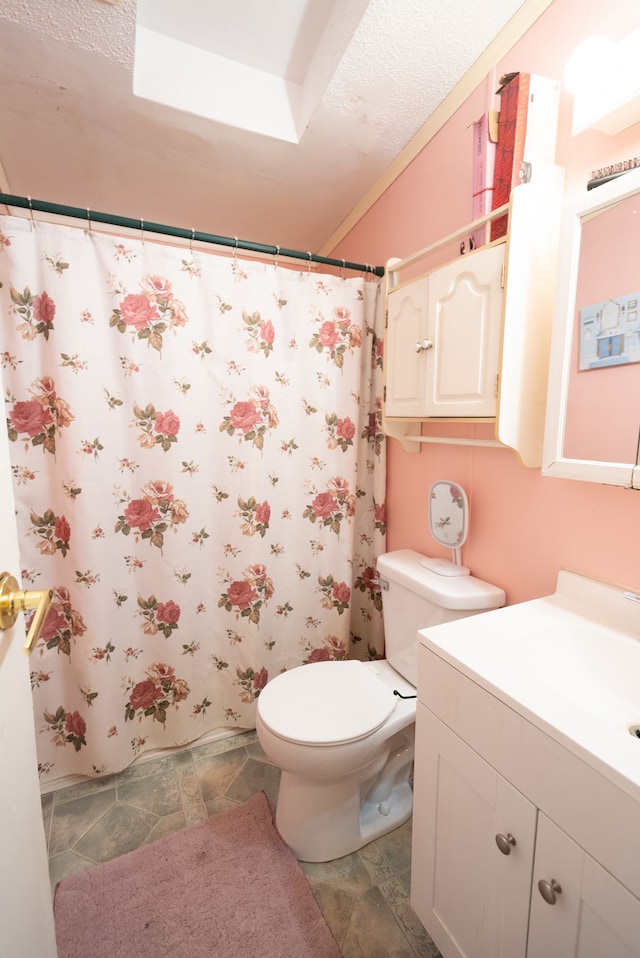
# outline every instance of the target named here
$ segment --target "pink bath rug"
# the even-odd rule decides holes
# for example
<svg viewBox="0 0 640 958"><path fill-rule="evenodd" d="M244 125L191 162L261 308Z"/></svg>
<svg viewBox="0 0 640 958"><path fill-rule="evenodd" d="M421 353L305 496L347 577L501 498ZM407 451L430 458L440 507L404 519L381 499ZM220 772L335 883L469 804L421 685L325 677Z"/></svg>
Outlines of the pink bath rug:
<svg viewBox="0 0 640 958"><path fill-rule="evenodd" d="M341 954L295 857L277 832L267 797L261 791L245 803L115 859L65 879L56 888L54 908L59 958L263 958L340 958Z"/></svg>

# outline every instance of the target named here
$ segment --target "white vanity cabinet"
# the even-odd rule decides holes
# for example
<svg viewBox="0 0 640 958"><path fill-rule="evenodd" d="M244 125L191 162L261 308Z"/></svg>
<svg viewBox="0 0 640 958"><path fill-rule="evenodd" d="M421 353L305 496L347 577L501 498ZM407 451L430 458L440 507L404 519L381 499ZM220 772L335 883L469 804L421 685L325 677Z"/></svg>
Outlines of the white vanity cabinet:
<svg viewBox="0 0 640 958"><path fill-rule="evenodd" d="M508 209L507 240L494 242L425 273L417 279L405 280L409 267L428 269L429 257L457 245L458 240L474 234L486 217L403 259L390 259L386 266L386 329L384 351L385 389L383 404L383 427L386 434L399 440L406 452L419 452L425 442L455 442L513 448L525 466L541 466L560 219L563 195L564 173L558 166L546 167L531 183L522 184L512 191ZM432 422L492 423L495 439L449 436L439 427L435 436L421 427Z"/></svg>
<svg viewBox="0 0 640 958"><path fill-rule="evenodd" d="M387 416L428 418L449 417L496 417L503 303L505 241L466 255L426 275L393 289L387 297L386 379L385 402Z"/></svg>
<svg viewBox="0 0 640 958"><path fill-rule="evenodd" d="M540 811L538 821L532 890L527 958L550 958L554 956L577 956L581 958L636 958L640 953L640 901L636 898ZM558 892L552 884L559 886Z"/></svg>
<svg viewBox="0 0 640 958"><path fill-rule="evenodd" d="M636 832L640 818L639 802L423 644L419 650L411 894L412 906L445 958L640 958L640 872Z"/></svg>
<svg viewBox="0 0 640 958"><path fill-rule="evenodd" d="M414 846L412 858L412 902L414 909L446 958L453 955L468 958L525 958L530 891L536 826L536 808L422 704L419 703L416 734L416 760L414 778ZM499 850L496 835L503 850Z"/></svg>

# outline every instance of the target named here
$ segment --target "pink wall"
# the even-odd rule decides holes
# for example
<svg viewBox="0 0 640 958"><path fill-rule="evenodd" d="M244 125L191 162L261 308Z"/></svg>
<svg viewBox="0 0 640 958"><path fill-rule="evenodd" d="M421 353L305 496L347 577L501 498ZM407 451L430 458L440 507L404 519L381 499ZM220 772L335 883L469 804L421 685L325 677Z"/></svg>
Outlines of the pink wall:
<svg viewBox="0 0 640 958"><path fill-rule="evenodd" d="M640 591L640 493L601 485L542 476L540 470L522 467L513 451L489 448L428 445L418 454L406 454L395 440L388 441L388 548L412 548L435 556L448 553L434 542L428 529L427 491L435 479L457 480L467 492L470 506L470 536L461 557L475 575L504 587L509 604L554 592L558 570L566 568ZM404 257L471 221L471 124L491 105L497 79L504 73L519 70L561 79L565 62L576 44L591 35L605 35L616 41L640 25L637 5L626 0L556 0L443 128L334 250L335 257L380 264L392 256ZM556 161L567 170L567 186L586 184L591 170L640 153L640 123L615 138L589 131L571 138L571 97L562 92Z"/></svg>

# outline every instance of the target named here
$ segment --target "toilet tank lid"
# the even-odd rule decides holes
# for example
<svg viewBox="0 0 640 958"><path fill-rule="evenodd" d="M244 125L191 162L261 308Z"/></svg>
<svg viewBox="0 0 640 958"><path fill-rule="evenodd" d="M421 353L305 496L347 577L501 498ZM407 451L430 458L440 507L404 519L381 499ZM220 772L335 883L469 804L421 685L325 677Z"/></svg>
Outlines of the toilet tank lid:
<svg viewBox="0 0 640 958"><path fill-rule="evenodd" d="M357 660L312 663L294 668L277 676L264 687L258 699L258 709L261 721L276 735L288 741L318 746L339 744L363 738L373 733L389 718L398 701L392 690L373 671Z"/></svg>
<svg viewBox="0 0 640 958"><path fill-rule="evenodd" d="M424 567L421 563L425 556L411 549L392 551L379 556L377 560L377 569L380 576L405 587L426 599L438 607L455 611L479 611L498 608L504 605L506 600L505 592L501 588L470 575L452 577L440 575Z"/></svg>

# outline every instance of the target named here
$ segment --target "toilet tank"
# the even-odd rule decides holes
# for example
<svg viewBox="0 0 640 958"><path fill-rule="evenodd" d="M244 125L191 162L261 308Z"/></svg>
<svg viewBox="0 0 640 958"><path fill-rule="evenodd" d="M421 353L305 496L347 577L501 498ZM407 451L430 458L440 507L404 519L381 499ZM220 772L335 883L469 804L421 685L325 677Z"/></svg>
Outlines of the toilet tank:
<svg viewBox="0 0 640 958"><path fill-rule="evenodd" d="M502 589L469 575L453 576L440 575L424 567L420 562L426 557L412 550L399 550L382 554L376 562L382 589L383 618L385 635L385 656L388 662L415 687L417 683L417 666L418 630L500 607L504 605L506 597Z"/></svg>

